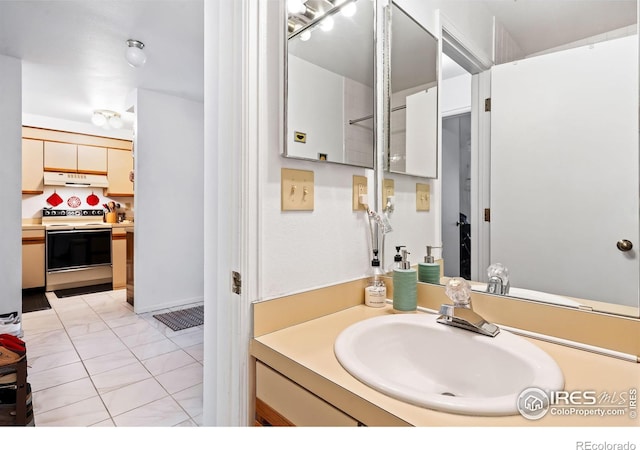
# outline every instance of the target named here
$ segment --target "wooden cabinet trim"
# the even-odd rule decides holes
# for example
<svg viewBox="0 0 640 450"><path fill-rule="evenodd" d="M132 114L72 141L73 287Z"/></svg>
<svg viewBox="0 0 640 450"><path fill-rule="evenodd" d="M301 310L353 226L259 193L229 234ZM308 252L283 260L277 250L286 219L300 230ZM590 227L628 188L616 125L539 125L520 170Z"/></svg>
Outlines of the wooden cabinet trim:
<svg viewBox="0 0 640 450"><path fill-rule="evenodd" d="M40 236L36 237L22 237L22 243L23 245L44 244L45 242L45 237L43 236Z"/></svg>
<svg viewBox="0 0 640 450"><path fill-rule="evenodd" d="M112 234L112 239L113 241L120 240L126 240L126 233L122 234Z"/></svg>
<svg viewBox="0 0 640 450"><path fill-rule="evenodd" d="M44 193L44 191L28 190L22 190L22 194L35 195L39 195Z"/></svg>
<svg viewBox="0 0 640 450"><path fill-rule="evenodd" d="M295 426L295 425L263 401L256 397L256 422L262 426L266 425L269 426Z"/></svg>
<svg viewBox="0 0 640 450"><path fill-rule="evenodd" d="M131 151L133 147L133 142L129 140L113 138L73 132L62 131L36 127L22 126L22 134L23 138L41 140L53 142L67 143L99 147L116 148L122 150L126 150Z"/></svg>

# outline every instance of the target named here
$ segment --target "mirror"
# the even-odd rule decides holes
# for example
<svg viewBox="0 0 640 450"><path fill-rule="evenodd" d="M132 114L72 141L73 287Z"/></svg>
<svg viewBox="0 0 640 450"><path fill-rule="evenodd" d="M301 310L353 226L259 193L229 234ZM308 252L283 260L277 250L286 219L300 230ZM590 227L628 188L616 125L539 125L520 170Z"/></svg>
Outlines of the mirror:
<svg viewBox="0 0 640 450"><path fill-rule="evenodd" d="M423 177L437 178L438 126L438 74L437 66L438 44L437 39L396 4L392 2L391 6L390 47L390 89L389 138L385 161L387 171Z"/></svg>
<svg viewBox="0 0 640 450"><path fill-rule="evenodd" d="M343 164L369 168L374 168L374 109L375 103L374 80L374 2L353 0L340 3L326 0L288 0L287 5L287 28L285 74L285 134L284 157Z"/></svg>
<svg viewBox="0 0 640 450"><path fill-rule="evenodd" d="M469 217L475 249L483 242L487 259L471 278L478 283L477 290L486 290L488 264L499 262L508 267L510 274L510 296L571 307L628 316L639 317L639 271L638 255L640 227L638 221L638 57L637 4L636 0L615 2L516 2L484 1L495 18L494 41L495 64L491 70L491 125L484 129L492 138L486 154L474 156L471 190L481 182L473 177L485 169L490 178L485 180L491 192L484 199L478 190L470 193L475 202L475 213ZM478 230L484 221L482 211L490 207L489 235L485 241ZM440 103L445 102L447 79L440 80ZM614 212L623 216L617 229L612 231ZM628 251L616 243L629 239L634 247ZM615 46L619 54L612 59L608 50ZM435 235L421 238L430 245ZM452 226L466 221L456 216ZM595 59L601 50L607 50L601 59ZM624 157L613 152L625 148ZM424 248L411 249L421 255ZM461 275L446 272L445 277ZM439 187L443 180L432 180ZM553 86L562 79L562 87ZM475 151L480 142L470 146ZM585 225L594 225L590 232Z"/></svg>

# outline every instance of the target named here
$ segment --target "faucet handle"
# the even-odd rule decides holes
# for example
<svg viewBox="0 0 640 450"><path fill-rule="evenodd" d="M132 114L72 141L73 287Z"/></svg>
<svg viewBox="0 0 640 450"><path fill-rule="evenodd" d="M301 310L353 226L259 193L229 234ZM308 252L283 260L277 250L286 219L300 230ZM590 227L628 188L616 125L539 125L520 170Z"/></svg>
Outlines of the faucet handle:
<svg viewBox="0 0 640 450"><path fill-rule="evenodd" d="M501 279L502 283L506 285L509 281L509 271L507 267L500 263L494 263L489 266L487 270L487 274L489 279L493 277L497 277Z"/></svg>
<svg viewBox="0 0 640 450"><path fill-rule="evenodd" d="M446 295L451 299L455 307L471 308L471 285L466 279L459 277L453 277L448 282L445 291Z"/></svg>

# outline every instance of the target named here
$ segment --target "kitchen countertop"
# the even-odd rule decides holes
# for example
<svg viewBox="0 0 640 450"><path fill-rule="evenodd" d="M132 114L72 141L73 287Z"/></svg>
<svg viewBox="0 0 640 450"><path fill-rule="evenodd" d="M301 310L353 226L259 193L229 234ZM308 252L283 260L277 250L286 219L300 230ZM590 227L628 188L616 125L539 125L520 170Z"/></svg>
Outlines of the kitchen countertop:
<svg viewBox="0 0 640 450"><path fill-rule="evenodd" d="M256 337L251 342L251 355L363 423L370 426L383 425L435 426L575 426L582 427L605 426L640 426L640 418L631 419L628 413L622 416L606 416L548 415L537 421L527 420L519 415L500 417L479 417L445 413L416 406L394 399L363 384L344 370L334 355L333 344L339 333L353 323L373 317L393 313L390 304L381 309L359 305ZM556 360L565 375L565 391L593 390L600 394L628 393L631 388L640 388L640 364L540 340L524 337L541 348Z"/></svg>
<svg viewBox="0 0 640 450"><path fill-rule="evenodd" d="M22 230L43 230L47 227L40 223L22 223ZM121 223L116 223L110 224L100 223L100 225L104 227L106 225L111 225L111 228L133 228L133 222L123 222Z"/></svg>

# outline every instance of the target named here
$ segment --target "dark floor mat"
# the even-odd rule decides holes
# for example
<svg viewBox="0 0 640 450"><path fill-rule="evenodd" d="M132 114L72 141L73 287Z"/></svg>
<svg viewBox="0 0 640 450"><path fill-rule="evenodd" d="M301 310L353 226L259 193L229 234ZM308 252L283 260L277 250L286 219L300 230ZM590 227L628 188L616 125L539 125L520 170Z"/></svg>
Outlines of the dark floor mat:
<svg viewBox="0 0 640 450"><path fill-rule="evenodd" d="M63 298L68 297L89 294L103 292L113 290L112 283L102 284L89 286L57 290L53 291L58 298Z"/></svg>
<svg viewBox="0 0 640 450"><path fill-rule="evenodd" d="M204 306L198 306L177 311L174 311L166 313L153 315L153 317L165 324L174 331L177 331L201 325L204 323Z"/></svg>
<svg viewBox="0 0 640 450"><path fill-rule="evenodd" d="M24 289L22 292L22 313L25 313L49 309L52 308L47 298L43 289Z"/></svg>

